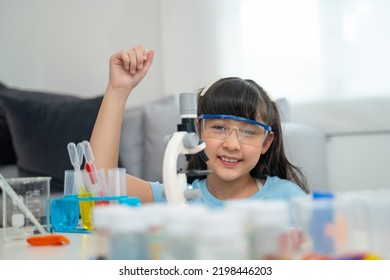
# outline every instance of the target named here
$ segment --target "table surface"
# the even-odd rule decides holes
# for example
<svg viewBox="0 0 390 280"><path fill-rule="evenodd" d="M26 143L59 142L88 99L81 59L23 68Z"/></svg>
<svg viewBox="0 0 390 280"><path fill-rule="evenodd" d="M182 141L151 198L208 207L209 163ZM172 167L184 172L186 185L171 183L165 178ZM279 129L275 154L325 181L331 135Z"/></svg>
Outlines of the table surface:
<svg viewBox="0 0 390 280"><path fill-rule="evenodd" d="M63 235L69 239L70 243L66 245L54 246L33 246L26 242L26 238L21 238L13 240L6 240L6 229L0 227L0 259L7 260L80 260L95 259L99 248L102 246L101 242L95 234L83 233L55 233Z"/></svg>

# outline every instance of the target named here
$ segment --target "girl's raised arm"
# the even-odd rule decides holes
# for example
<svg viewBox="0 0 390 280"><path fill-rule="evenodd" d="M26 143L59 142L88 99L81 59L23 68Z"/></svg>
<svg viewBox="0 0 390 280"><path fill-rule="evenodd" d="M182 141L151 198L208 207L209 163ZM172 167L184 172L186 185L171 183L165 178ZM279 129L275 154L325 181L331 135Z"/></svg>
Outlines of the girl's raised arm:
<svg viewBox="0 0 390 280"><path fill-rule="evenodd" d="M153 61L154 51L147 51L144 46L140 45L129 50L118 52L111 56L110 61L109 81L93 130L90 141L94 155L97 168L102 168L107 169L118 167L121 126L127 99L134 88L140 83L147 73ZM144 202L151 202L153 199L151 189L148 182L127 174L127 191L129 196L137 196ZM136 131L133 133L140 133Z"/></svg>

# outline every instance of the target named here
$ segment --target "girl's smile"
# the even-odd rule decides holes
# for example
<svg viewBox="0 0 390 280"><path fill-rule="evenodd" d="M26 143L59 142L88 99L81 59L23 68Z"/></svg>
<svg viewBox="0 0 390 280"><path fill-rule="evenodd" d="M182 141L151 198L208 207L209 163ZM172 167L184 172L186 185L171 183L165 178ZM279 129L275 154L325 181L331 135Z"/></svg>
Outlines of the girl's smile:
<svg viewBox="0 0 390 280"><path fill-rule="evenodd" d="M220 160L220 161L224 166L229 167L234 167L238 165L242 161L239 159L226 156L217 156Z"/></svg>

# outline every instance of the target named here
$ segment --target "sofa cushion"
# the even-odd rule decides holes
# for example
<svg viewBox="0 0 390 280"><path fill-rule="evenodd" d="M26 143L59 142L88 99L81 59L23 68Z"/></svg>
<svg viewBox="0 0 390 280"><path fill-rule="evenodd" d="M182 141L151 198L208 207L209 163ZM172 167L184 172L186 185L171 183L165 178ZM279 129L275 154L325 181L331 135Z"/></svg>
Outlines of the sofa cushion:
<svg viewBox="0 0 390 280"><path fill-rule="evenodd" d="M327 170L327 157L326 148L327 142L325 134L322 130L314 126L298 123L286 122L282 124L283 137L286 155L290 162L302 169L308 181L308 186L311 191L329 191L329 186Z"/></svg>
<svg viewBox="0 0 390 280"><path fill-rule="evenodd" d="M290 121L290 106L289 101L285 98L279 98L275 100L275 102L277 105L279 112L281 121L283 122L287 122Z"/></svg>
<svg viewBox="0 0 390 280"><path fill-rule="evenodd" d="M31 91L24 91L13 89L0 90L0 103L4 111L10 130L13 144L17 158L17 165L25 173L29 173L33 176L52 176L51 189L62 191L64 171L72 168L66 147L69 142L73 142L77 143L90 138L94 123L102 100L102 96L85 99L74 96Z"/></svg>
<svg viewBox="0 0 390 280"><path fill-rule="evenodd" d="M144 169L143 179L150 181L162 181L162 166L165 149L166 148L165 137L171 134L177 130L177 125L180 121L180 116L179 109L174 96L171 96L145 105L144 118L145 144L144 157Z"/></svg>
<svg viewBox="0 0 390 280"><path fill-rule="evenodd" d="M142 178L143 174L142 170L144 162L143 161L144 142L143 113L144 111L143 106L132 108L127 108L124 114L121 131L121 136L119 156L119 165L125 168L127 172L132 175L137 177Z"/></svg>

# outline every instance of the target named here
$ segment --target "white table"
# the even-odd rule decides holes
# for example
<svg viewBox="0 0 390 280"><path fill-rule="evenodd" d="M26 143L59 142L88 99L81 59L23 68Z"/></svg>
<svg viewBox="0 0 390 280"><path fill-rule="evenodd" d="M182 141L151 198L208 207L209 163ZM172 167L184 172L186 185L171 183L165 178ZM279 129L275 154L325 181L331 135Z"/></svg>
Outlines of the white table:
<svg viewBox="0 0 390 280"><path fill-rule="evenodd" d="M20 239L8 241L4 241L4 232L6 229L0 227L0 259L7 260L81 260L94 259L97 253L97 250L103 245L99 243L97 236L93 234L69 233L54 233L57 234L61 234L67 237L70 241L70 243L66 245L56 246L33 246L27 243L26 239Z"/></svg>

